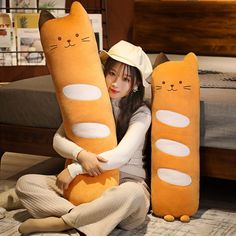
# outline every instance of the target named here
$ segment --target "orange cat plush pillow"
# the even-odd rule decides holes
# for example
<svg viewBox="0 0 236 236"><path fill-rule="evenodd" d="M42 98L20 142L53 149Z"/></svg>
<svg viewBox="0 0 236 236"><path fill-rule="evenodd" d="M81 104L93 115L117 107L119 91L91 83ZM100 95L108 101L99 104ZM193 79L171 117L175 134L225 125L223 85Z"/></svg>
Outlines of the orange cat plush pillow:
<svg viewBox="0 0 236 236"><path fill-rule="evenodd" d="M181 221L187 222L193 214L197 211L199 202L199 107L200 102L199 97L199 90L198 67L197 58L192 52L185 56L184 61L168 61L156 66L152 75L152 91L153 95L152 110L152 168L151 179L152 201L152 208L155 215L162 217L168 221L172 221L176 218L180 218Z"/></svg>
<svg viewBox="0 0 236 236"><path fill-rule="evenodd" d="M56 91L58 102L61 110L65 132L68 138L83 148L94 153L100 153L112 149L117 145L115 125L111 105L99 56L96 42L93 30L90 21L86 12L79 2L73 2L69 16L55 19L48 11L42 11L39 22L41 39L49 70L52 76ZM91 177L88 175L78 175L72 182L64 194L72 203L77 204L91 201L100 196L104 191L112 186L118 185L119 176L118 169L105 172L97 177ZM67 164L71 163L67 160Z"/></svg>

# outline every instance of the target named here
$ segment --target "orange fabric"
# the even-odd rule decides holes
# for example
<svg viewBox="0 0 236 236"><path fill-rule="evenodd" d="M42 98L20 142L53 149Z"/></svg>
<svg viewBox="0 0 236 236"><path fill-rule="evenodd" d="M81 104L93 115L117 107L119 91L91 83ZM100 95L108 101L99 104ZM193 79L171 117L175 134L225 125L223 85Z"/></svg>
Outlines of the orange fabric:
<svg viewBox="0 0 236 236"><path fill-rule="evenodd" d="M197 211L199 202L199 112L199 96L200 92L199 87L198 71L197 58L193 53L189 53L182 61L169 61L159 65L155 68L152 77L152 91L153 95L152 108L152 160L151 179L152 201L152 208L155 215L162 217L167 215L171 215L178 218L184 215L191 216ZM186 186L175 185L160 179L157 173L159 168L165 168L180 171L190 176L192 181L190 185ZM160 139L167 139L182 143L190 149L190 155L178 157L162 151L157 148L156 141ZM156 112L160 110L167 110L181 114L189 118L190 122L188 126L184 127L175 127L160 121L156 116ZM176 91L169 91L172 85Z"/></svg>
<svg viewBox="0 0 236 236"><path fill-rule="evenodd" d="M74 142L85 149L92 152L97 153L112 149L117 145L115 125L109 95L107 91L105 80L100 61L94 34L90 21L86 12L79 2L73 2L69 15L61 18L51 19L42 24L40 31L41 39L47 62L48 67L53 79L56 91L58 101L62 114L64 127L67 137ZM74 179L65 193L65 197L69 199L72 203L77 204L88 202L98 197L108 188L112 186L118 185L119 177L118 170L114 170L104 173L98 177L91 177L87 175L79 175ZM92 101L74 100L69 98L64 95L63 90L65 86L74 84L86 84L95 86L100 89L102 96L97 99ZM72 130L72 125L76 123L82 123L84 122L94 122L106 125L110 130L109 136L100 138L82 138L75 135ZM69 39L71 41L72 47L67 47Z"/></svg>

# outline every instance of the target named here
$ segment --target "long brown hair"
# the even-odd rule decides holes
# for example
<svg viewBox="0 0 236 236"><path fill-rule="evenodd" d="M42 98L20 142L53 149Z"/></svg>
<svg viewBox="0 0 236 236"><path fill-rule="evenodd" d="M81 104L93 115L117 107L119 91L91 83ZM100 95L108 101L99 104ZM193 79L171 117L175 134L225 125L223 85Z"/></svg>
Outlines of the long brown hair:
<svg viewBox="0 0 236 236"><path fill-rule="evenodd" d="M116 122L116 128L117 138L118 142L122 139L126 132L128 128L131 117L136 110L140 107L145 104L143 100L144 96L144 85L143 87L140 71L135 67L125 64L125 68L126 67L123 71L128 71L131 76L131 89L129 94L121 99L119 103L120 112ZM105 76L107 75L112 68L118 61L115 60L109 57L106 62L104 66L104 72ZM138 87L137 91L133 91L135 85L135 83Z"/></svg>

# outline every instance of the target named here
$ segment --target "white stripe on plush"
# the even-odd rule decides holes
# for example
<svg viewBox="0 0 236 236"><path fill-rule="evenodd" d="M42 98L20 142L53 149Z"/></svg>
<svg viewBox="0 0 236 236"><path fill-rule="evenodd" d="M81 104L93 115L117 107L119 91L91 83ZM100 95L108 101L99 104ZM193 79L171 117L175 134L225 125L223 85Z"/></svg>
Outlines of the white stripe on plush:
<svg viewBox="0 0 236 236"><path fill-rule="evenodd" d="M192 181L191 177L187 174L183 172L178 171L173 169L163 168L159 168L157 171L157 175L161 180L166 182L170 184L181 186L186 186L190 185Z"/></svg>
<svg viewBox="0 0 236 236"><path fill-rule="evenodd" d="M68 85L63 88L63 93L67 98L75 100L95 100L99 99L102 95L101 90L97 87L93 85L85 84L71 84L73 85Z"/></svg>
<svg viewBox="0 0 236 236"><path fill-rule="evenodd" d="M79 123L72 125L72 131L77 137L86 138L102 138L106 137L110 135L110 131L109 127L103 124L97 123L93 123L86 122L82 123Z"/></svg>
<svg viewBox="0 0 236 236"><path fill-rule="evenodd" d="M180 157L184 157L189 155L190 151L188 147L182 143L167 139L158 139L155 144L156 147L161 151L167 154Z"/></svg>
<svg viewBox="0 0 236 236"><path fill-rule="evenodd" d="M183 115L182 114L167 110L158 110L156 113L156 118L161 122L170 126L176 127L183 128L188 126L190 122L189 118Z"/></svg>

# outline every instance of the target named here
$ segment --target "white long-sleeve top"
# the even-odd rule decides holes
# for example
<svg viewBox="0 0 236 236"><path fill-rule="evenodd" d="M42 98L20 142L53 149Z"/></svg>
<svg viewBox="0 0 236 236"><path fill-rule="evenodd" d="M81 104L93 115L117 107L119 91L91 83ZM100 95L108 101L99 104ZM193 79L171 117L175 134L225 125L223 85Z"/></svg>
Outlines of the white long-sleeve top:
<svg viewBox="0 0 236 236"><path fill-rule="evenodd" d="M97 154L108 160L106 163L101 163L101 168L104 170L108 170L112 169L119 168L121 172L145 178L146 174L143 165L143 151L145 144L146 134L149 127L151 123L151 114L149 108L145 106L142 106L133 114L130 120L128 129L126 133L122 139L116 147L110 150ZM82 166L75 160L78 154L83 148L68 139L65 134L64 130L63 125L61 125L54 136L53 145L54 149L62 156L69 159L73 159L75 161L67 167L73 179L76 175L85 173ZM119 109L117 103L113 102L112 103L115 117L116 119L119 113Z"/></svg>

